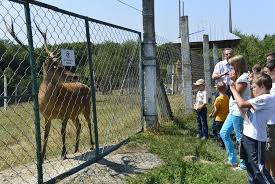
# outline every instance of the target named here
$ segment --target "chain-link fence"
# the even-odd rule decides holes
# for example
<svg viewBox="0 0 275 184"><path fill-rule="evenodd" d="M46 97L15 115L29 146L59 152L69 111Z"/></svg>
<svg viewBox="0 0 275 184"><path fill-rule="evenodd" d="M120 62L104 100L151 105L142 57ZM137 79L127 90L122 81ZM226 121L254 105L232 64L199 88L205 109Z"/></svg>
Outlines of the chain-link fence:
<svg viewBox="0 0 275 184"><path fill-rule="evenodd" d="M183 115L185 112L184 96L182 76L182 58L181 43L174 43L170 42L164 38L158 36L156 37L157 47L157 62L159 65L158 73L159 75L157 80L163 84L168 98L168 104L160 95L161 91L161 87L157 86L158 88L158 112L160 119L167 119L169 113L167 112L170 108L172 112L174 117ZM191 79L193 84L199 79L205 79L205 72L204 68L205 63L202 48L198 48L194 49L191 48L190 56L191 64L190 62L191 72ZM213 58L210 55L210 63L209 78L212 73L214 66ZM193 87L192 92L192 101L195 102L196 91ZM211 80L211 86L214 86L214 81ZM209 94L210 99L212 94ZM212 88L212 92L214 92Z"/></svg>
<svg viewBox="0 0 275 184"><path fill-rule="evenodd" d="M157 99L158 107L157 109L159 116L162 120L167 120L170 116L168 115L172 112L174 117L180 114L183 114L184 110L184 101L182 93L182 81L181 68L180 70L181 64L181 50L180 45L175 44L164 38L157 35L156 39L157 61L157 93L158 101ZM162 93L163 90L166 93Z"/></svg>
<svg viewBox="0 0 275 184"><path fill-rule="evenodd" d="M53 182L74 173L97 160L115 149L128 138L142 129L140 98L139 70L140 66L140 33L129 29L113 25L69 12L38 2L27 3L20 0L2 0L0 4L0 86L1 90L0 125L0 183L24 183L47 182Z"/></svg>

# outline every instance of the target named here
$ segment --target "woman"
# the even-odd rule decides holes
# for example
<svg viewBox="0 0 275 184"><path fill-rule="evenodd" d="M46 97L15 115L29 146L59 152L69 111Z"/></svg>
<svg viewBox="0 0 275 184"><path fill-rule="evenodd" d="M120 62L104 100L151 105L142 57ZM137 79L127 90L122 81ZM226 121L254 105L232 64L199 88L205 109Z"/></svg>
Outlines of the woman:
<svg viewBox="0 0 275 184"><path fill-rule="evenodd" d="M237 144L240 144L242 131L243 127L243 118L241 114L240 110L234 98L231 95L229 103L229 113L220 132L220 135L225 145L228 157L228 162L232 167L237 168L238 164L237 162L237 158L236 154L234 150L234 146L230 135L231 135L232 131L234 130L236 137ZM239 55L238 55L230 59L229 58L230 70L230 79L234 81L236 84L236 89L243 99L247 100L251 98L250 83L248 79L248 73L246 61L244 60L243 56ZM240 160L240 166L241 170L246 168L243 160Z"/></svg>

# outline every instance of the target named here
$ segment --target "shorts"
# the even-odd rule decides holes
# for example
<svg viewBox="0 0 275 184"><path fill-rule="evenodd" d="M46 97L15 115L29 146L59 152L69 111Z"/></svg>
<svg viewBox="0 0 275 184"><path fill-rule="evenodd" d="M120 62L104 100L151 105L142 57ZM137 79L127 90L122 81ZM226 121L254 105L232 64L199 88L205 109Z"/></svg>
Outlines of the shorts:
<svg viewBox="0 0 275 184"><path fill-rule="evenodd" d="M275 158L275 125L267 125L267 135L266 150L266 159L270 159L274 160Z"/></svg>

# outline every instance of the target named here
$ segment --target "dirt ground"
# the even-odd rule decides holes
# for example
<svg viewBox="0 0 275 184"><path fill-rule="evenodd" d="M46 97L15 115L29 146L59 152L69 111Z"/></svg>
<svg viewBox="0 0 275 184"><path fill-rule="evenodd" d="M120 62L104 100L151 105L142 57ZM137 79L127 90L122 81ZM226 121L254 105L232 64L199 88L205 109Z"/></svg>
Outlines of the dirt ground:
<svg viewBox="0 0 275 184"><path fill-rule="evenodd" d="M99 161L87 167L79 172L60 181L57 183L64 184L75 184L86 183L105 184L114 183L126 183L126 177L133 176L140 173L143 173L161 165L162 162L157 156L150 153L142 147L131 147L126 144L122 146L117 150L108 155ZM83 163L95 155L91 152L86 153L79 153L79 155L68 155L70 159L62 160L57 159L55 160L49 160L43 164L44 176L44 181L47 181L53 177L66 171ZM37 183L36 165L34 163L5 170L0 172L0 184L13 183Z"/></svg>
<svg viewBox="0 0 275 184"><path fill-rule="evenodd" d="M65 179L58 183L67 184L92 183L99 184L122 183L126 183L126 177L132 176L141 173L143 173L156 167L161 166L162 162L157 156L150 153L144 148L129 148L126 146L124 146L104 158L97 163L93 164L82 171Z"/></svg>

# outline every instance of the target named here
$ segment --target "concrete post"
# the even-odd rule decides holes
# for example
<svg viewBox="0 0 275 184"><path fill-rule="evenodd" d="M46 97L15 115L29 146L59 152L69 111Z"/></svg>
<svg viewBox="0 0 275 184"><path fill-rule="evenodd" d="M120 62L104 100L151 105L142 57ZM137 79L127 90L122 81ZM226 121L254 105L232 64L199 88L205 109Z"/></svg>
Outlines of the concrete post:
<svg viewBox="0 0 275 184"><path fill-rule="evenodd" d="M211 81L210 64L210 58L209 41L209 36L207 35L203 35L203 52L204 64L204 68L205 84L206 90L208 97L211 97L211 93L212 89L211 85Z"/></svg>
<svg viewBox="0 0 275 184"><path fill-rule="evenodd" d="M192 99L192 83L191 66L190 51L189 36L188 17L189 16L184 16L180 18L181 26L181 47L182 67L182 92L184 99L184 103L185 109L187 113L192 111L193 104Z"/></svg>
<svg viewBox="0 0 275 184"><path fill-rule="evenodd" d="M218 44L217 43L213 43L213 52L214 66L219 62L218 49Z"/></svg>
<svg viewBox="0 0 275 184"><path fill-rule="evenodd" d="M143 0L143 55L144 77L144 113L146 123L146 127L144 127L148 130L156 130L158 122L157 118L156 103L156 45L155 36L154 13L154 0Z"/></svg>

